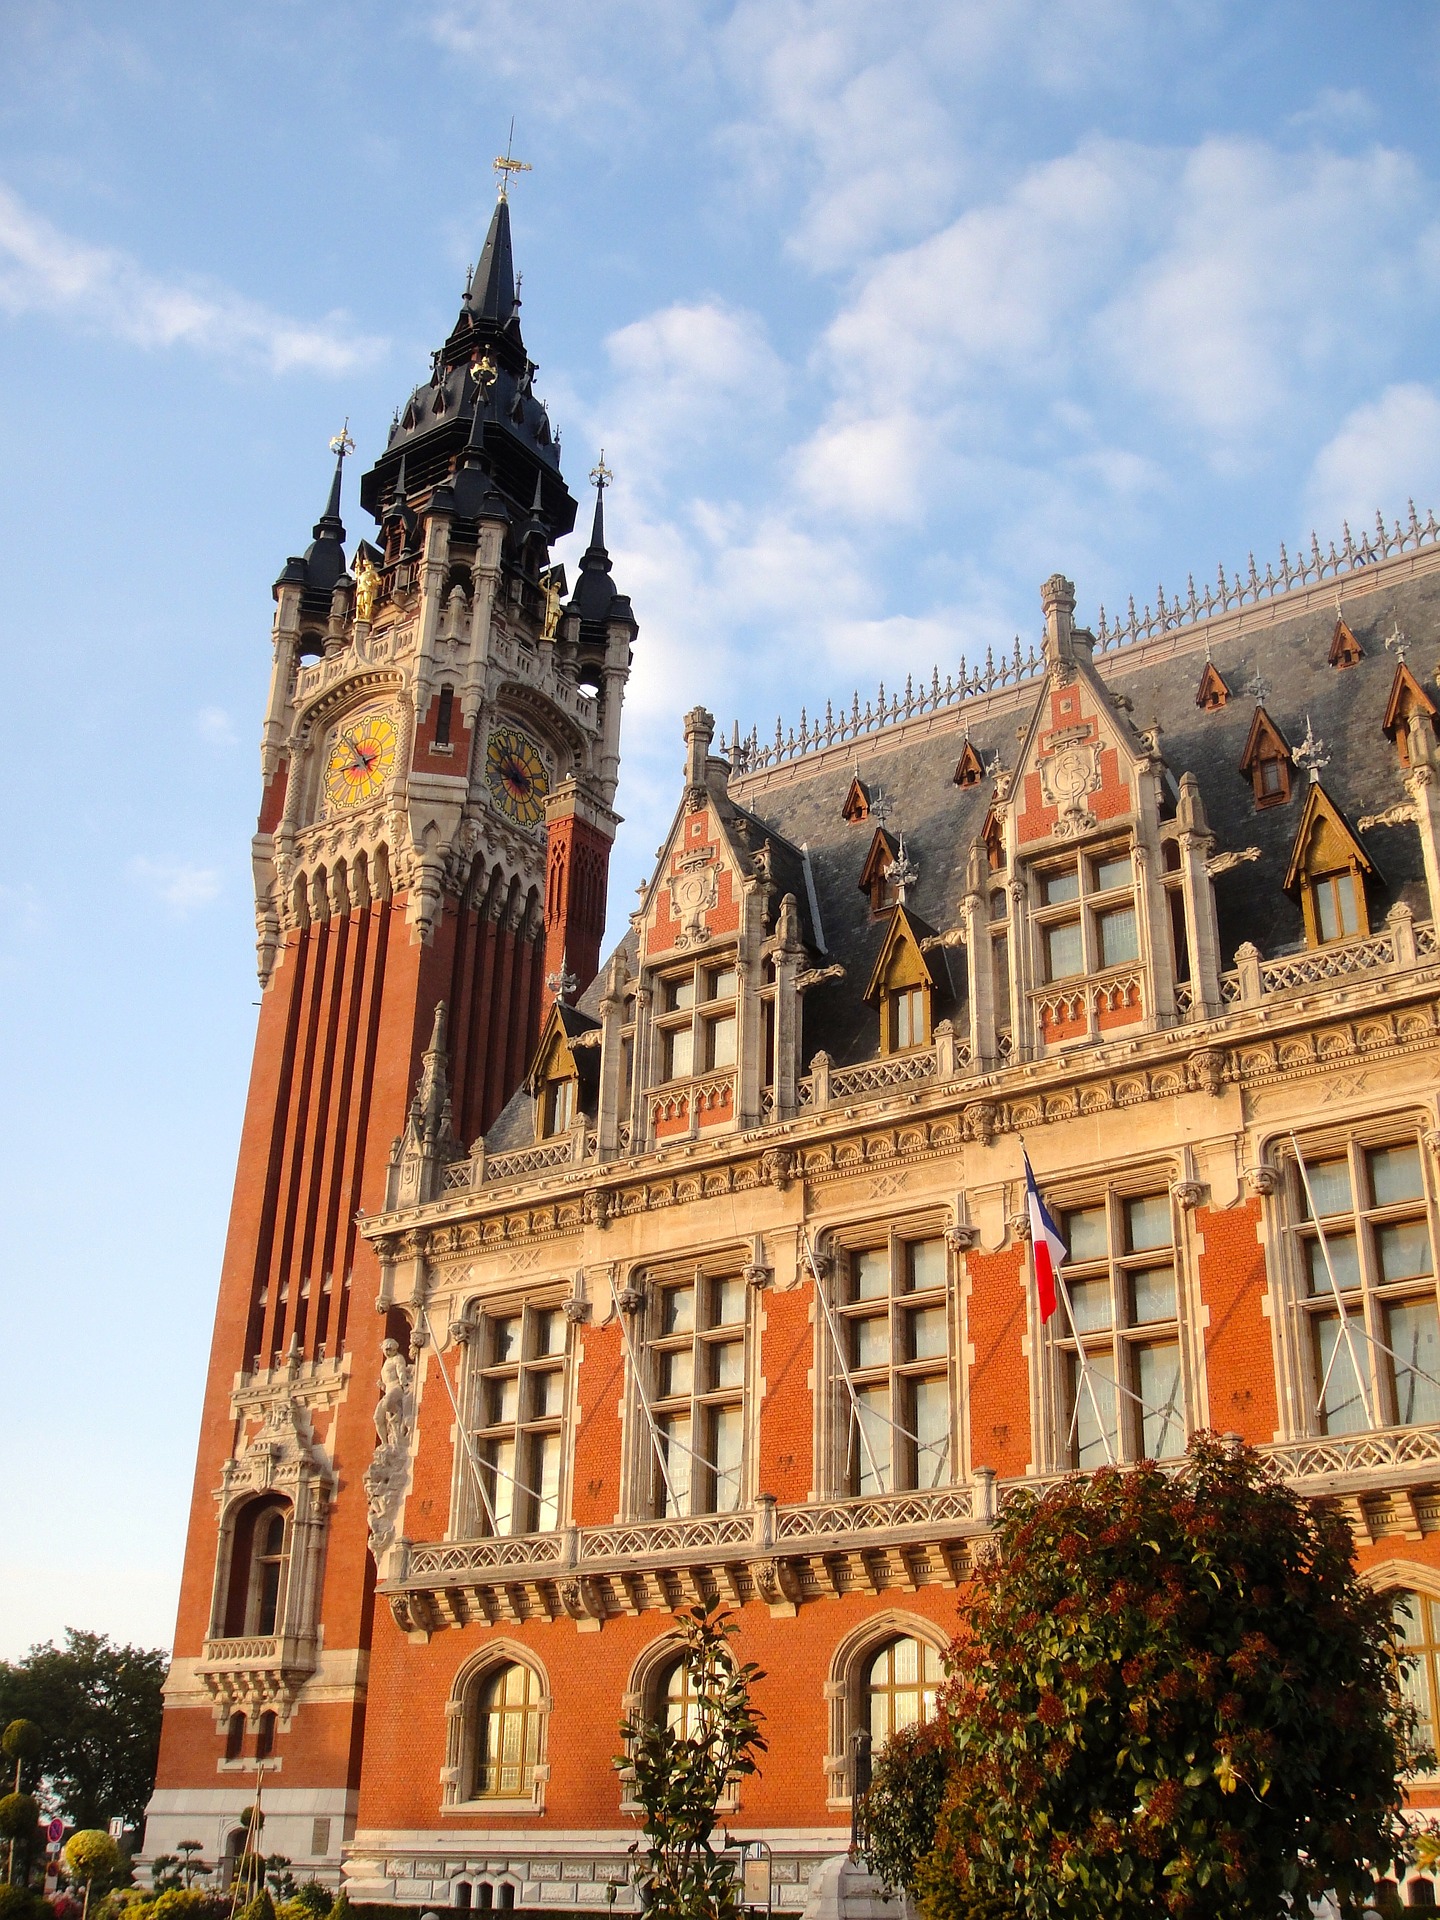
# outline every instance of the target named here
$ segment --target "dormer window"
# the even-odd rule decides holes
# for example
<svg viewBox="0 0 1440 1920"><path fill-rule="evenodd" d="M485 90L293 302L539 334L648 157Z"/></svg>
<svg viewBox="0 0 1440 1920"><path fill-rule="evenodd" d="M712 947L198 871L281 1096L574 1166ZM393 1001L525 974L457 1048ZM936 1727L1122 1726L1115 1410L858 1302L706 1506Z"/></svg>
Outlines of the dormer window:
<svg viewBox="0 0 1440 1920"><path fill-rule="evenodd" d="M929 1046L933 1035L935 979L929 960L921 945L921 936L929 930L902 906L895 910L864 997L878 1008L880 1052L885 1055Z"/></svg>
<svg viewBox="0 0 1440 1920"><path fill-rule="evenodd" d="M1117 849L1045 870L1037 876L1040 901L1038 918L1043 976L1049 983L1125 966L1139 958L1138 925L1133 894L1133 865L1129 850Z"/></svg>
<svg viewBox="0 0 1440 1920"><path fill-rule="evenodd" d="M1289 744L1263 707L1257 707L1239 767L1240 772L1250 779L1257 809L1285 803L1290 798L1293 762Z"/></svg>
<svg viewBox="0 0 1440 1920"><path fill-rule="evenodd" d="M706 963L663 978L659 986L661 1011L657 1019L661 1081L689 1079L696 1074L721 1071L734 1066L737 1052L737 970L733 961Z"/></svg>
<svg viewBox="0 0 1440 1920"><path fill-rule="evenodd" d="M547 1138L561 1135L569 1131L575 1120L577 1104L577 1084L573 1075L546 1079L542 1093L542 1134Z"/></svg>
<svg viewBox="0 0 1440 1920"><path fill-rule="evenodd" d="M961 755L952 777L954 785L963 789L979 785L984 776L984 768L979 756L971 741L967 738Z"/></svg>
<svg viewBox="0 0 1440 1920"><path fill-rule="evenodd" d="M887 996L889 1017L891 1029L889 1051L901 1051L926 1045L929 1039L926 999L926 989L920 985L898 988Z"/></svg>
<svg viewBox="0 0 1440 1920"><path fill-rule="evenodd" d="M1370 930L1364 880L1376 869L1348 822L1320 784L1310 784L1285 882L1285 891L1299 895L1308 945L1315 946L1365 937Z"/></svg>
<svg viewBox="0 0 1440 1920"><path fill-rule="evenodd" d="M878 916L889 912L897 903L898 891L891 877L898 854L898 847L883 827L877 828L859 878L858 889L869 896L871 915Z"/></svg>

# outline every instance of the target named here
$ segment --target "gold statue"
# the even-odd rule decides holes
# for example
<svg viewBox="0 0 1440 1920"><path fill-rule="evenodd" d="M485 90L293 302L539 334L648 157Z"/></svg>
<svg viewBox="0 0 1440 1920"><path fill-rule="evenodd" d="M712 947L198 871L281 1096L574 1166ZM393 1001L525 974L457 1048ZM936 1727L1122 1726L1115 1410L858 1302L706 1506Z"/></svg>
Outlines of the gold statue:
<svg viewBox="0 0 1440 1920"><path fill-rule="evenodd" d="M552 641L557 633L561 612L561 593L554 568L547 570L539 582L545 601L543 625L543 639Z"/></svg>
<svg viewBox="0 0 1440 1920"><path fill-rule="evenodd" d="M363 546L352 564L355 580L355 607L357 620L367 622L371 620L381 585L381 577Z"/></svg>

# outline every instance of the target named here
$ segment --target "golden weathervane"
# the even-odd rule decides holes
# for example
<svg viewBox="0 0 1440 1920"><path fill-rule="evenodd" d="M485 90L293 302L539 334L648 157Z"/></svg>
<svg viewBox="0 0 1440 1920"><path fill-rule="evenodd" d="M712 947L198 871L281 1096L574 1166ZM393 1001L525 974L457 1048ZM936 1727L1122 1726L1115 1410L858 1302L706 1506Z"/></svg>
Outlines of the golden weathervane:
<svg viewBox="0 0 1440 1920"><path fill-rule="evenodd" d="M532 171L531 164L512 157L514 122L512 117L506 154L495 158L492 164L498 178L498 199L505 202L508 198L508 188L510 177L522 171Z"/></svg>

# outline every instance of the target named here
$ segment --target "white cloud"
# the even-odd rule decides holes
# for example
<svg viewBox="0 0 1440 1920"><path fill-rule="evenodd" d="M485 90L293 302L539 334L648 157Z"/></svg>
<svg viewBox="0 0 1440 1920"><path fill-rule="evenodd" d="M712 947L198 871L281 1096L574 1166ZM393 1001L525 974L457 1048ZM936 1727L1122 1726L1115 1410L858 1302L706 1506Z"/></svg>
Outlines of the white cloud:
<svg viewBox="0 0 1440 1920"><path fill-rule="evenodd" d="M117 249L96 246L66 234L0 184L0 309L14 315L35 313L56 316L85 331L101 329L149 351L182 345L232 361L240 359L278 374L299 370L337 376L372 362L386 350L384 341L355 333L343 313L333 313L314 323L291 319L218 284L197 278L165 280Z"/></svg>
<svg viewBox="0 0 1440 1920"><path fill-rule="evenodd" d="M615 388L595 414L593 430L599 441L654 483L682 452L691 453L702 438L710 449L719 440L750 432L775 440L778 411L784 404L785 373L757 317L714 300L679 303L646 316L609 335L605 347L616 378Z"/></svg>
<svg viewBox="0 0 1440 1920"><path fill-rule="evenodd" d="M221 892L221 880L218 870L192 864L160 861L138 856L130 861L128 868L130 875L179 917L183 917L215 900Z"/></svg>
<svg viewBox="0 0 1440 1920"><path fill-rule="evenodd" d="M234 744L237 736L230 716L225 709L215 706L206 706L197 713L195 722L197 732L204 738L218 744Z"/></svg>
<svg viewBox="0 0 1440 1920"><path fill-rule="evenodd" d="M1367 529L1371 516L1379 509L1394 517L1412 497L1423 511L1440 501L1440 398L1432 388L1417 382L1388 386L1377 399L1353 409L1315 459L1305 495L1313 526L1334 531L1346 519L1356 531Z"/></svg>

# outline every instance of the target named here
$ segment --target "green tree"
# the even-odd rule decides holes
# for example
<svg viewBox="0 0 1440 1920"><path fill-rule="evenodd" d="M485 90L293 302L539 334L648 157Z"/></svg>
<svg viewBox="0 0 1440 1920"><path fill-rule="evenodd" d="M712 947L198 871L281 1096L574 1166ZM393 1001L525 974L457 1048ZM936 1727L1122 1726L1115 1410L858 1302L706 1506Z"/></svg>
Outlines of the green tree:
<svg viewBox="0 0 1440 1920"><path fill-rule="evenodd" d="M81 1828L97 1827L117 1816L138 1827L153 1784L162 1708L161 1691L169 1659L164 1652L116 1644L103 1635L67 1628L63 1649L49 1643L35 1646L18 1662L0 1662L0 1721L24 1717L38 1724L44 1741L31 1764L47 1779L65 1816Z"/></svg>
<svg viewBox="0 0 1440 1920"><path fill-rule="evenodd" d="M188 1889L197 1875L205 1873L208 1869L203 1861L197 1857L203 1852L202 1843L187 1839L177 1842L177 1852L181 1859L181 1871L184 1887Z"/></svg>
<svg viewBox="0 0 1440 1920"><path fill-rule="evenodd" d="M944 1701L952 1774L934 1851L917 1876L932 1920L978 1913L998 1899L1024 1920L1221 1920L1272 1920L1330 1889L1345 1913L1356 1913L1402 1845L1400 1774L1412 1763L1413 1714L1402 1703L1388 1600L1358 1583L1344 1519L1300 1500L1258 1455L1203 1435L1193 1442L1182 1472L1172 1477L1150 1464L1066 1481L1043 1496L1019 1494L1002 1509L994 1555L977 1570Z"/></svg>
<svg viewBox="0 0 1440 1920"><path fill-rule="evenodd" d="M755 1755L766 1748L750 1698L751 1687L764 1675L754 1663L739 1664L731 1645L738 1629L718 1601L695 1605L677 1614L692 1701L689 1731L637 1717L621 1723L628 1750L613 1763L630 1778L631 1790L642 1811L645 1865L638 1877L644 1907L653 1920L728 1920L738 1912L732 1867L712 1846L718 1803L732 1778L757 1771Z"/></svg>
<svg viewBox="0 0 1440 1920"><path fill-rule="evenodd" d="M84 1910L87 1914L92 1896L102 1895L128 1877L127 1863L119 1845L105 1830L83 1829L72 1834L62 1850L62 1863L71 1880L84 1888Z"/></svg>
<svg viewBox="0 0 1440 1920"><path fill-rule="evenodd" d="M36 1760L42 1751L44 1742L42 1730L31 1720L20 1718L9 1721L0 1737L0 1752L14 1762L13 1792L20 1793L22 1786L22 1767Z"/></svg>
<svg viewBox="0 0 1440 1920"><path fill-rule="evenodd" d="M932 1851L949 1775L949 1756L944 1728L938 1720L897 1730L875 1756L871 1783L863 1806L861 1855L868 1868L891 1890L902 1888L914 1894L919 1863Z"/></svg>
<svg viewBox="0 0 1440 1920"><path fill-rule="evenodd" d="M38 1801L30 1794L16 1791L0 1797L0 1834L7 1846L6 1881L23 1885L28 1881L30 1860L36 1840L40 1809Z"/></svg>

